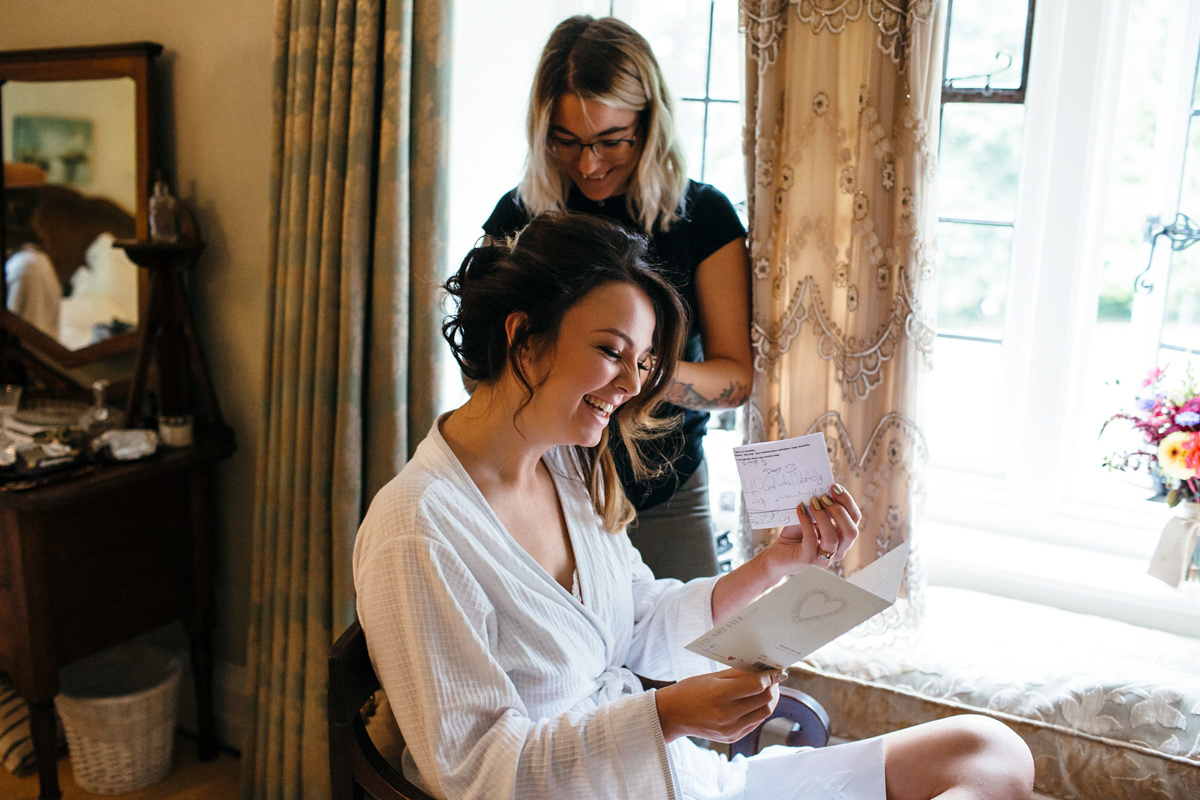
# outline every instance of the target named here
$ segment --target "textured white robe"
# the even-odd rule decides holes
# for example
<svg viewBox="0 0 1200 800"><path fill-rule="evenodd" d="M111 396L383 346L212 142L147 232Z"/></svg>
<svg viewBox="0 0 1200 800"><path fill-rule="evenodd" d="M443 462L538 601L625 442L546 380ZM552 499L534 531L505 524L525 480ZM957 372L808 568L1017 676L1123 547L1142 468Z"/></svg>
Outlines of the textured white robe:
<svg viewBox="0 0 1200 800"><path fill-rule="evenodd" d="M358 611L373 661L407 744L403 767L408 777L438 797L536 800L574 798L693 798L709 800L743 798L748 760L729 760L684 738L664 742L653 691L645 692L633 673L659 680L674 680L713 669L712 662L683 650L684 645L711 627L711 594L716 577L691 581L655 580L625 535L605 533L565 448L553 450L543 459L555 479L575 556L583 603L560 585L508 534L434 425L407 467L375 496L358 535L353 559Z"/></svg>
<svg viewBox="0 0 1200 800"><path fill-rule="evenodd" d="M46 253L31 245L26 245L12 254L5 263L5 276L8 288L6 302L7 308L53 338L59 340L60 310L63 299L63 288L51 261Z"/></svg>

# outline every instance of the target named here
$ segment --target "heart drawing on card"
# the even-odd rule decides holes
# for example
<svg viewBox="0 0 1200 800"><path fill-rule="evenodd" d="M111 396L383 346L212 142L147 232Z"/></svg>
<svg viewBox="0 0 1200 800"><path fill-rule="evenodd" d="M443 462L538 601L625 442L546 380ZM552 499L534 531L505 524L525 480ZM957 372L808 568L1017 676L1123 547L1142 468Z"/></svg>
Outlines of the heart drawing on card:
<svg viewBox="0 0 1200 800"><path fill-rule="evenodd" d="M795 622L811 621L836 614L846 606L846 601L828 595L823 591L817 590L806 595L795 605L792 616Z"/></svg>

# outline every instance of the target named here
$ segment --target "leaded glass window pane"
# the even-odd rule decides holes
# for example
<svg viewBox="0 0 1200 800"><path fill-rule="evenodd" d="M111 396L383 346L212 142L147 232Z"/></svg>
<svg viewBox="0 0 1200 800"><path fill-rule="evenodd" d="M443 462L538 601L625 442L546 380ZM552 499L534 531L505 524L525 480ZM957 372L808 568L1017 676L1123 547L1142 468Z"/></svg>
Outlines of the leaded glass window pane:
<svg viewBox="0 0 1200 800"><path fill-rule="evenodd" d="M951 103L943 107L938 176L938 205L940 217L947 218L1010 222L1014 219L1024 117L1024 106L1016 104Z"/></svg>
<svg viewBox="0 0 1200 800"><path fill-rule="evenodd" d="M705 166L703 180L718 187L736 204L746 199L744 158L742 148L742 110L739 104L714 102L709 104L708 130Z"/></svg>
<svg viewBox="0 0 1200 800"><path fill-rule="evenodd" d="M667 83L676 97L704 97L706 87L710 15L711 0L678 0L649 3L636 0L613 0L613 15L628 23L647 39L664 73Z"/></svg>
<svg viewBox="0 0 1200 800"><path fill-rule="evenodd" d="M983 87L988 84L993 88L1015 89L1020 87L1024 54L1026 21L1028 14L1028 0L954 0L951 9L951 34L946 58L945 75L947 84L957 88Z"/></svg>
<svg viewBox="0 0 1200 800"><path fill-rule="evenodd" d="M941 222L938 231L938 310L937 325L939 332L998 339L1002 338L1008 289L1013 228L1005 226L989 226Z"/></svg>
<svg viewBox="0 0 1200 800"><path fill-rule="evenodd" d="M713 6L713 37L712 46L713 56L709 84L709 96L715 99L740 101L744 88L744 78L745 62L743 50L743 40L738 29L738 4L732 0L719 0Z"/></svg>

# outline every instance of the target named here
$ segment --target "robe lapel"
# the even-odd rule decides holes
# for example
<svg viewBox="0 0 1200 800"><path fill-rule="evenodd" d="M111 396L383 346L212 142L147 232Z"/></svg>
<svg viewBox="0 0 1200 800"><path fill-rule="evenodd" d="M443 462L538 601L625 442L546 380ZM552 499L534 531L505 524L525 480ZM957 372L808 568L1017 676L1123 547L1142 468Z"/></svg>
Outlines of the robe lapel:
<svg viewBox="0 0 1200 800"><path fill-rule="evenodd" d="M560 459L553 458L554 453L546 456L564 514L569 537L573 548L583 603L571 599L573 605L597 631L603 642L608 663L612 664L616 645L616 637L609 622L614 609L606 608L612 603L611 592L599 591L601 582L615 580L611 567L602 558L601 542L597 541L597 530L582 523L596 516L590 500L580 483L564 474Z"/></svg>

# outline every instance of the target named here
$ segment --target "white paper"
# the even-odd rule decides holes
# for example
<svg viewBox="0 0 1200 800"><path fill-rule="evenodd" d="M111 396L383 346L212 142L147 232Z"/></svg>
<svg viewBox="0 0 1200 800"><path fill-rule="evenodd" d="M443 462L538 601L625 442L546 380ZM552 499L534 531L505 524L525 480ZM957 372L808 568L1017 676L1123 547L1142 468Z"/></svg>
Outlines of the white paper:
<svg viewBox="0 0 1200 800"><path fill-rule="evenodd" d="M904 543L846 580L816 566L808 566L750 604L734 617L688 644L686 649L720 663L748 671L786 668L894 603L902 580L908 552L908 543Z"/></svg>
<svg viewBox="0 0 1200 800"><path fill-rule="evenodd" d="M758 755L748 768L745 796L763 800L843 800L847 798L884 798L886 793L882 737L874 738L807 750L769 748Z"/></svg>
<svg viewBox="0 0 1200 800"><path fill-rule="evenodd" d="M800 523L796 508L801 502L807 503L815 496L827 493L834 484L823 434L815 433L779 441L752 444L734 447L734 455L742 485L744 500L752 528L767 528Z"/></svg>

